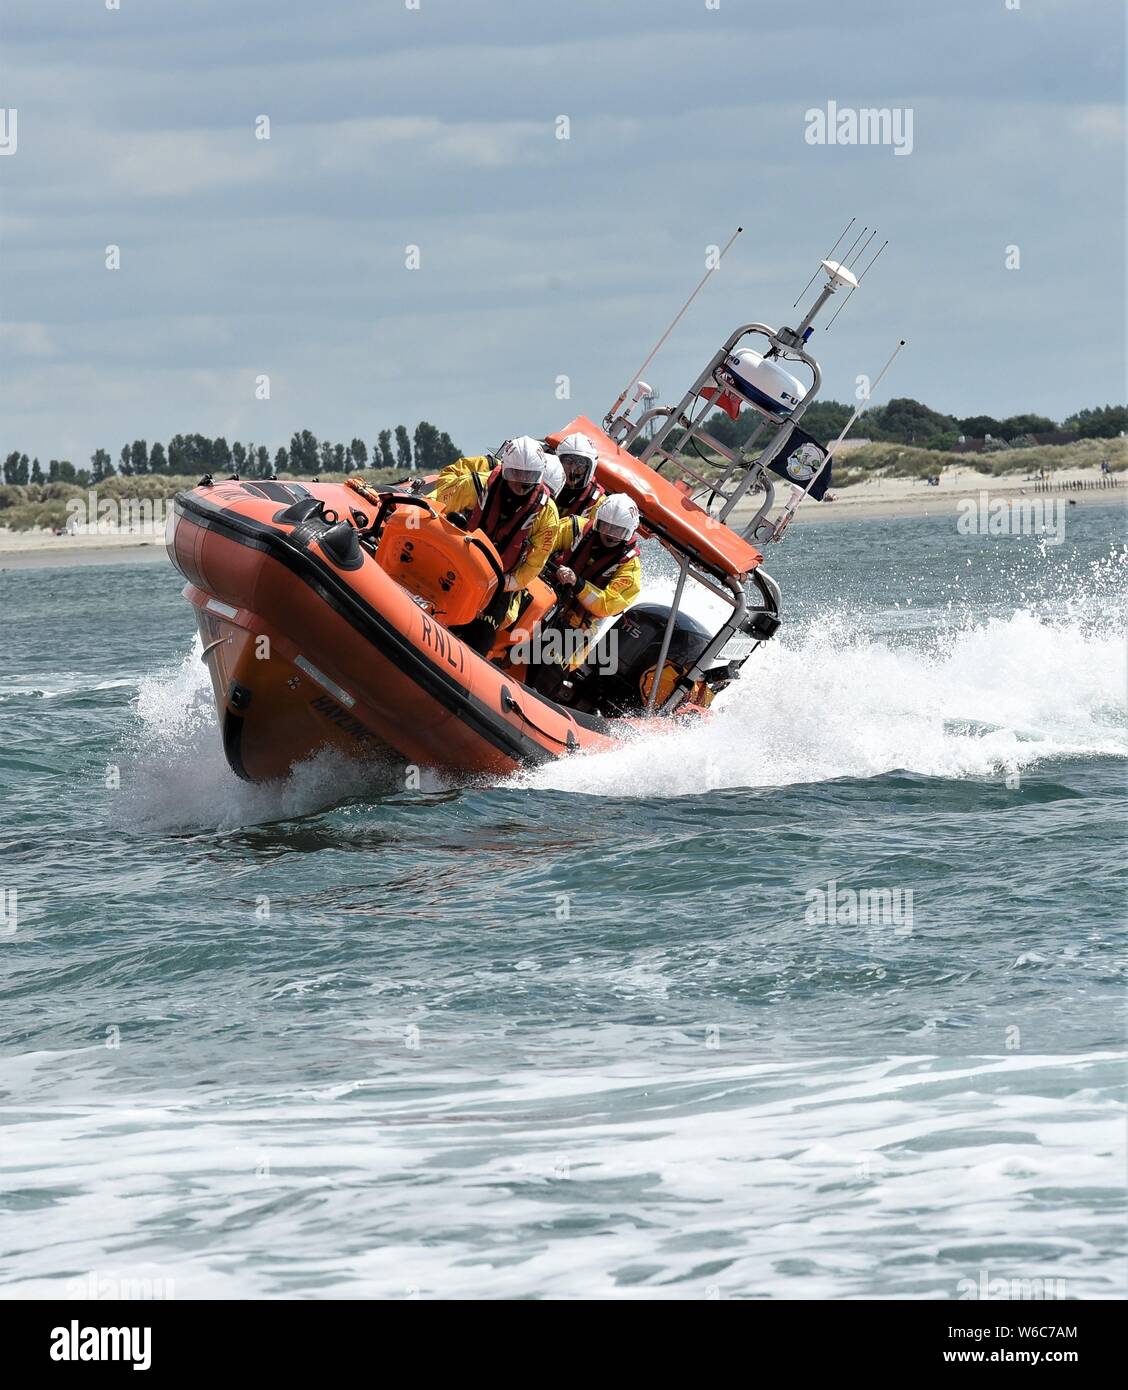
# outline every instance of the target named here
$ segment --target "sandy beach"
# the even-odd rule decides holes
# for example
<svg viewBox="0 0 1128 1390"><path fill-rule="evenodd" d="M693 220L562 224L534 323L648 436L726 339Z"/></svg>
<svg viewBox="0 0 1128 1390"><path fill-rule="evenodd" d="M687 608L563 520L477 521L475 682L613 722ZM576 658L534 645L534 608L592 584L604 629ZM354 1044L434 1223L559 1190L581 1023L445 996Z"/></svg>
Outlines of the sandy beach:
<svg viewBox="0 0 1128 1390"><path fill-rule="evenodd" d="M806 502L797 511L796 524L817 524L879 519L895 520L928 515L957 514L960 501L986 494L991 498L1070 499L1080 506L1128 503L1128 474L1118 487L1099 487L1102 475L1096 468L1063 470L1054 475L1053 490L1038 492L1035 481L1012 474L1000 477L980 474L969 468L950 468L941 473L939 486L930 486L921 479L877 477L834 492L834 501ZM55 535L46 530L12 531L0 527L0 570L166 562L163 537L150 534ZM755 514L756 502L737 507L733 520L741 525ZM776 508L787 499L788 487L781 479L776 496Z"/></svg>
<svg viewBox="0 0 1128 1390"><path fill-rule="evenodd" d="M1128 501L1128 479L1113 487L1096 486L1103 478L1098 468L1061 470L1054 474L1052 490L1038 491L1037 481L1012 474L999 477L981 474L970 468L951 468L941 473L939 486L929 486L923 479L875 477L846 488L833 489L834 501L805 502L798 508L795 524L905 518L958 513L960 501L973 500L985 493L992 499L1071 499L1080 506ZM737 508L733 517L744 522L753 515L757 507L751 504ZM776 491L776 506L787 499L789 488L781 479Z"/></svg>
<svg viewBox="0 0 1128 1390"><path fill-rule="evenodd" d="M48 531L38 530L15 532L0 528L0 570L30 569L168 562L163 539L139 535L57 536Z"/></svg>

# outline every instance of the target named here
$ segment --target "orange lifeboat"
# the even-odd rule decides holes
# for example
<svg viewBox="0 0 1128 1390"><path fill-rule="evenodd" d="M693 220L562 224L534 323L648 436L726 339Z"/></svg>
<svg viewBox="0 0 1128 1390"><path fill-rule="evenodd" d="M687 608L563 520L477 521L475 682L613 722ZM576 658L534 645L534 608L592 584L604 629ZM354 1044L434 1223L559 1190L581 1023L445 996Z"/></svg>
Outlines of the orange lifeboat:
<svg viewBox="0 0 1128 1390"><path fill-rule="evenodd" d="M504 579L499 558L487 536L454 526L426 495L426 480L411 488L230 479L214 486L210 477L176 499L167 534L168 554L187 582L183 593L195 607L229 761L235 772L254 781L284 776L292 765L328 747L359 757L387 748L413 763L469 774L499 775L580 750L605 750L660 722L697 717L752 653L778 630L780 594L751 538L779 543L803 499L828 497L833 454L859 410L828 449L804 432L799 423L821 384L821 369L808 349L815 316L840 288L855 292L860 280L847 265L826 259L824 285L796 328L749 322L731 332L675 406L654 407L652 391L640 378L620 396L600 427L581 415L544 441L552 449L568 435L583 434L594 446L597 479L605 491L629 494L640 512L639 537L673 556L678 574L670 603L635 603L577 651L545 651L551 638L565 638L553 590L536 578L511 636L503 631L486 657L468 648L456 631L483 611ZM760 419L738 448L711 434L708 408L721 400L732 418L746 410ZM690 583L723 600L728 614L712 632L685 610ZM751 497L760 499L739 533L726 523ZM770 358L772 381L786 379L794 390L764 394L765 362ZM775 477L790 482L790 498L774 517ZM767 356L740 347L749 338L767 340ZM809 375L808 387L784 372L784 362ZM732 366L750 361L757 370L741 375ZM873 382L876 387L903 340Z"/></svg>
<svg viewBox="0 0 1128 1390"><path fill-rule="evenodd" d="M493 777L580 750L611 749L647 721L646 698L654 677L660 622L642 606L620 619L633 666L618 688L627 692L610 717L598 704L569 708L525 683L526 668L510 660L504 635L487 657L479 656L451 631L480 613L503 580L497 553L483 533L467 533L448 521L430 499L409 489L333 483L210 479L177 497L165 540L170 558L185 578L184 596L193 604L218 708L226 757L237 774L254 782L283 777L293 765L328 747L361 758L385 748L413 764ZM584 429L600 447L600 476L640 499L644 533L685 554L717 579L748 574L759 562L759 552L725 527L693 525L702 509L581 417L564 432ZM663 700L710 636L682 626L660 688ZM556 601L552 589L537 579L519 627L526 637ZM710 696L698 670L670 702L681 715L695 715Z"/></svg>
<svg viewBox="0 0 1128 1390"><path fill-rule="evenodd" d="M447 629L476 615L494 591L501 571L487 538L463 533L446 521L427 500L397 493L376 544L361 541L375 519L355 491L341 484L229 481L178 495L166 539L170 557L187 581L183 594L194 606L220 718L226 759L239 775L255 782L283 776L293 764L330 745L357 757L388 746L412 763L498 776L580 747L609 746L616 740L610 721L566 710L524 688L495 664L473 652Z"/></svg>

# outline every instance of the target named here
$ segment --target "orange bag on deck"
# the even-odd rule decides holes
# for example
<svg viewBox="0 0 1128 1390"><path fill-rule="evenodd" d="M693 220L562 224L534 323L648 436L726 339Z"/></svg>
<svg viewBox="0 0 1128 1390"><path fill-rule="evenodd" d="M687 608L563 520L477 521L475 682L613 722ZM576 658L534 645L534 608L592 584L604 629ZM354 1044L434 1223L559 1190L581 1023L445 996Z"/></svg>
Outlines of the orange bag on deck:
<svg viewBox="0 0 1128 1390"><path fill-rule="evenodd" d="M385 522L377 551L377 562L396 582L429 604L435 614L447 627L470 622L479 615L495 593L499 582L496 555L491 556L489 542L476 533L464 533L435 512L414 506L398 506Z"/></svg>

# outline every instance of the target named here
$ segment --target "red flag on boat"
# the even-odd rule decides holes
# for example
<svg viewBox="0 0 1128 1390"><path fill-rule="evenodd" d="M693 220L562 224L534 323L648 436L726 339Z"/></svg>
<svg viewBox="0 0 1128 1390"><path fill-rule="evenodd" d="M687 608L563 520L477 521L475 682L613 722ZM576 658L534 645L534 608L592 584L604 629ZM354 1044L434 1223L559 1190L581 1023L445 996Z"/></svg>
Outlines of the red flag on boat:
<svg viewBox="0 0 1128 1390"><path fill-rule="evenodd" d="M700 398L713 402L716 406L724 411L734 422L738 417L742 403L740 398L727 391L720 391L715 387L706 387L699 392Z"/></svg>

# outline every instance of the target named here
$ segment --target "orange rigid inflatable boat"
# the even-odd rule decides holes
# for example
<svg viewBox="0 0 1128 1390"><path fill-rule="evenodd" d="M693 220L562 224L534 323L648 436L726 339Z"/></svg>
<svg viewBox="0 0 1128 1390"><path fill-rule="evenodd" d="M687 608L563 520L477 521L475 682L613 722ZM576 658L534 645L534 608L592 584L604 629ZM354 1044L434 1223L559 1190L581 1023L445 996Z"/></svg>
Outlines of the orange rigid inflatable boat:
<svg viewBox="0 0 1128 1390"><path fill-rule="evenodd" d="M552 450L566 434L583 433L596 448L596 478L606 491L629 494L639 509L644 571L658 545L677 563L676 584L669 602L635 602L574 651L551 649L551 639L574 637L544 576L531 582L526 608L484 657L451 632L481 614L505 578L490 539L448 521L420 479L410 486L208 478L176 499L165 537L170 558L186 579L212 681L227 759L237 774L254 782L282 777L295 764L329 747L359 758L387 749L413 764L462 774L496 776L562 756L610 749L641 731L696 718L779 626L779 589L762 568L760 545L781 540L801 501L825 496L836 442L826 450L797 424L822 383L820 367L808 350L814 316L839 289L859 286L849 267L824 259L825 285L796 328L749 322L729 335L675 406L655 408L652 390L637 377L598 427L582 415L543 441ZM738 447L711 435L708 416L718 404L734 419L750 416L751 431ZM722 622L687 612L687 597L700 590L721 600ZM736 507L759 502L740 534L726 522ZM772 517L776 482L790 483L790 500ZM748 338L767 340L763 352L744 345Z"/></svg>
<svg viewBox="0 0 1128 1390"><path fill-rule="evenodd" d="M618 717L556 703L517 678L524 668L504 665L505 641L488 658L479 656L448 630L475 617L494 593L502 574L496 553L485 535L460 531L427 497L403 488L235 479L202 485L176 498L166 540L169 557L187 580L183 594L194 606L221 722L224 751L235 773L254 782L281 777L296 763L329 746L356 757L389 747L410 763L464 773L498 775L582 749L612 748L647 719L644 699ZM599 450L598 478L607 490L630 492L641 508L641 532L689 555L721 579L747 575L761 563L759 551L710 517L680 489L618 446L582 416L546 442L577 431L589 435ZM520 621L525 634L554 601L548 585L535 580L532 604ZM677 711L693 714L700 706L685 697Z"/></svg>

